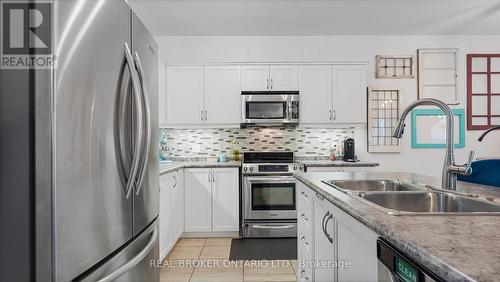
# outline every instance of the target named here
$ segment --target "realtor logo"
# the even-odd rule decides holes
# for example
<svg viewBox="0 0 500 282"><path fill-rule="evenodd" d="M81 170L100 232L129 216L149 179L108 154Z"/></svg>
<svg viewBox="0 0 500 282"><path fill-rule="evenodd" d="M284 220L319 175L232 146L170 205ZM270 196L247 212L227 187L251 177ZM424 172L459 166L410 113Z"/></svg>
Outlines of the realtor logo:
<svg viewBox="0 0 500 282"><path fill-rule="evenodd" d="M33 1L29 2L1 2L2 25L1 32L2 38L0 67L7 69L40 69L49 68L53 65L52 46L52 3L44 1Z"/></svg>

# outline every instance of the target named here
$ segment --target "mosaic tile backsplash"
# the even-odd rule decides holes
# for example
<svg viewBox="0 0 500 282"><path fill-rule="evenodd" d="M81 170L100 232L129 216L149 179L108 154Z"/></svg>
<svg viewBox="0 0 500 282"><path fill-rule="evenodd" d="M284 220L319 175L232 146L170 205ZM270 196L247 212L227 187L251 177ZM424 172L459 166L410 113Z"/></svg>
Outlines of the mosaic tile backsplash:
<svg viewBox="0 0 500 282"><path fill-rule="evenodd" d="M319 157L329 156L331 148L348 137L354 138L354 128L334 129L304 128L265 128L251 127L253 128L184 129L159 129L167 133L167 155L171 158L181 158L214 157L223 154L230 155L233 142L235 139L242 151L294 151L296 156Z"/></svg>

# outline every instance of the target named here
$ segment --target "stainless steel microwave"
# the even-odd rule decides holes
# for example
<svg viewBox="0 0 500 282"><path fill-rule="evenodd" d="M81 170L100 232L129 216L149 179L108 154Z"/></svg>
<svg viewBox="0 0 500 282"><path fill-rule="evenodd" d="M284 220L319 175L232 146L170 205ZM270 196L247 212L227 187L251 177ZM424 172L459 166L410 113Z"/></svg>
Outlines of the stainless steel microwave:
<svg viewBox="0 0 500 282"><path fill-rule="evenodd" d="M299 91L242 91L242 124L269 124L299 124Z"/></svg>

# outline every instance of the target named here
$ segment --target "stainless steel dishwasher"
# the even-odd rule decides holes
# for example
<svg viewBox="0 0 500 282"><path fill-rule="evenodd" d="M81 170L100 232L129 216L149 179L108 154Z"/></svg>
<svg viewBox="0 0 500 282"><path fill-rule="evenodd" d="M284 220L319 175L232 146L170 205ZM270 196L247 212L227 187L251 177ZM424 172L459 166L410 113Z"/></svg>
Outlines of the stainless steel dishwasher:
<svg viewBox="0 0 500 282"><path fill-rule="evenodd" d="M422 266L418 264L384 241L379 239L377 243L378 271L378 282L434 282L445 281L440 279Z"/></svg>

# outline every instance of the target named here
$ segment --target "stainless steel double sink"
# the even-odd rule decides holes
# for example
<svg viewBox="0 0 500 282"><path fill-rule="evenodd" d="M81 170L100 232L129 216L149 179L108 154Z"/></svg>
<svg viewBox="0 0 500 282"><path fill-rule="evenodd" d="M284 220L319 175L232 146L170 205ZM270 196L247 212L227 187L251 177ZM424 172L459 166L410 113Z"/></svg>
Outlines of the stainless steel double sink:
<svg viewBox="0 0 500 282"><path fill-rule="evenodd" d="M500 205L496 204L453 191L448 191L410 183L390 180L331 180L323 182L372 206L392 215L500 215Z"/></svg>

